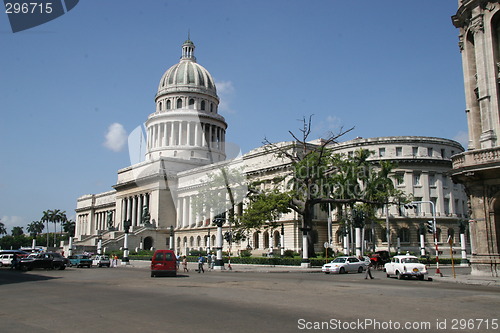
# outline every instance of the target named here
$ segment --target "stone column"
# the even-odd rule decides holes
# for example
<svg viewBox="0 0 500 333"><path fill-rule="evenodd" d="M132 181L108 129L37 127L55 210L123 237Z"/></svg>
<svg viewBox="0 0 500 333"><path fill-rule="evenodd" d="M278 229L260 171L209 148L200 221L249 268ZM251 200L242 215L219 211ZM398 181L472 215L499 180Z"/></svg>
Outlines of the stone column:
<svg viewBox="0 0 500 333"><path fill-rule="evenodd" d="M182 123L180 120L178 123L178 145L182 145Z"/></svg>
<svg viewBox="0 0 500 333"><path fill-rule="evenodd" d="M184 197L184 217L184 226L186 227L190 227L190 206L189 197Z"/></svg>
<svg viewBox="0 0 500 333"><path fill-rule="evenodd" d="M178 196L177 203L177 228L181 228L184 227L183 222L183 214L182 216L183 208L183 198L179 197Z"/></svg>
<svg viewBox="0 0 500 333"><path fill-rule="evenodd" d="M143 194L140 194L138 197L138 207L137 211L138 213L137 220L138 218L138 224L142 224L142 215L144 203L143 202Z"/></svg>
<svg viewBox="0 0 500 333"><path fill-rule="evenodd" d="M169 146L173 146L174 144L174 140L175 136L174 133L175 132L174 128L174 124L173 122L169 122L169 140L168 144Z"/></svg>

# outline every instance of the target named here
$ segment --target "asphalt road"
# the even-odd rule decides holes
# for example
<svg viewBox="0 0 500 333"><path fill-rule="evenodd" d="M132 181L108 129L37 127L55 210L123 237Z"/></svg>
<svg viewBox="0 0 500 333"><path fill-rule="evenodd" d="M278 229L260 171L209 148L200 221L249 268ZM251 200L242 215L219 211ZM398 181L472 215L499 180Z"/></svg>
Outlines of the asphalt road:
<svg viewBox="0 0 500 333"><path fill-rule="evenodd" d="M364 280L363 274L329 275L318 273L209 272L200 274L193 271L177 277L151 278L146 268L69 268L63 271L39 270L24 273L0 268L0 332L7 332L275 332L322 331L353 332L393 332L414 326L420 332L498 332L500 323L500 288L425 281L388 279L383 272L374 272L375 280Z"/></svg>

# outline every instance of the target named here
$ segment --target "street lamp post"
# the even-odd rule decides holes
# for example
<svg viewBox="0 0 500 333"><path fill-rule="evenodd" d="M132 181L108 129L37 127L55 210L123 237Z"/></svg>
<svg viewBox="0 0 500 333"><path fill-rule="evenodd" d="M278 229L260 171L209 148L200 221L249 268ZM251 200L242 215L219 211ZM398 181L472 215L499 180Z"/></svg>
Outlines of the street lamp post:
<svg viewBox="0 0 500 333"><path fill-rule="evenodd" d="M284 225L285 224L281 223L281 237L280 241L281 249L280 254L282 258L284 255L284 251L285 247L284 244Z"/></svg>
<svg viewBox="0 0 500 333"><path fill-rule="evenodd" d="M97 253L98 255L102 255L102 232L100 231L98 231L98 236Z"/></svg>
<svg viewBox="0 0 500 333"><path fill-rule="evenodd" d="M121 265L129 265L129 258L128 239L129 229L131 225L131 221L129 220L125 220L123 226L124 224L124 233L125 231L124 240L124 244L123 257L121 263Z"/></svg>
<svg viewBox="0 0 500 333"><path fill-rule="evenodd" d="M222 229L222 225L225 219L221 218L215 218L214 221L217 227L216 241L217 243L215 248L216 250L216 258L214 266L215 271L216 270L222 270L224 269L224 265L222 255L223 242Z"/></svg>
<svg viewBox="0 0 500 333"><path fill-rule="evenodd" d="M208 227L207 230L208 230L207 243L207 254L210 254L211 250L211 242L210 227Z"/></svg>

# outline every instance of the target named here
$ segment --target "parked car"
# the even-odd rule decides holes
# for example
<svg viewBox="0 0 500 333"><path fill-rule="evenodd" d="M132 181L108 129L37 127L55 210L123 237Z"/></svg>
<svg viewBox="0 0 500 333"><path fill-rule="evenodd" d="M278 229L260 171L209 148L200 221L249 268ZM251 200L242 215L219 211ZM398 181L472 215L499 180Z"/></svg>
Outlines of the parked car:
<svg viewBox="0 0 500 333"><path fill-rule="evenodd" d="M92 262L93 262L88 255L78 254L77 255L73 255L68 257L68 258L70 262L70 268L71 266L82 267L86 267L90 268L92 266Z"/></svg>
<svg viewBox="0 0 500 333"><path fill-rule="evenodd" d="M156 250L153 255L151 262L151 277L154 277L164 275L168 275L177 276L177 262L176 264L177 259L174 251L170 250Z"/></svg>
<svg viewBox="0 0 500 333"><path fill-rule="evenodd" d="M14 254L1 254L0 257L0 267L5 266L10 266L14 256Z"/></svg>
<svg viewBox="0 0 500 333"><path fill-rule="evenodd" d="M23 271L31 270L36 268L55 269L64 270L69 263L68 259L64 257L59 253L53 252L47 252L43 253L34 253L25 258L21 258L18 264L18 268Z"/></svg>
<svg viewBox="0 0 500 333"><path fill-rule="evenodd" d="M420 280L423 280L428 273L426 266L418 261L418 259L416 256L408 255L399 255L393 257L389 263L386 263L384 267L386 272L387 277L391 277L391 275L396 275L398 279L402 279L404 277L416 277Z"/></svg>
<svg viewBox="0 0 500 333"><path fill-rule="evenodd" d="M341 274L351 272L355 272L362 273L366 268L367 264L365 261L361 261L357 258L353 256L341 256L343 257L338 257L329 263L322 266L322 272L327 274L332 273L337 273Z"/></svg>
<svg viewBox="0 0 500 333"><path fill-rule="evenodd" d="M110 267L110 260L109 256L105 255L96 255L91 257L92 261L92 264L96 266L101 267L105 266L106 267Z"/></svg>

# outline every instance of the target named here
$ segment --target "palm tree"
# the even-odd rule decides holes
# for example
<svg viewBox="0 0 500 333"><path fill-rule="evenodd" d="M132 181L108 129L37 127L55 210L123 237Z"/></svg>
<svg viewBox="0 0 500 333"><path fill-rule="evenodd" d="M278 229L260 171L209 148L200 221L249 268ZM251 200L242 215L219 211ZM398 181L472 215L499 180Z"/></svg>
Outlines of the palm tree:
<svg viewBox="0 0 500 333"><path fill-rule="evenodd" d="M64 231L68 233L69 237L74 237L75 231L76 222L71 220L66 220L68 221L63 222L63 225Z"/></svg>
<svg viewBox="0 0 500 333"><path fill-rule="evenodd" d="M32 234L34 238L43 231L44 227L45 227L43 222L41 221L33 221L33 222L27 225L27 229L26 230Z"/></svg>
<svg viewBox="0 0 500 333"><path fill-rule="evenodd" d="M58 209L54 209L51 214L52 217L51 222L54 223L54 247L56 247L56 235L57 231L56 224L62 220L63 218L62 213L65 217L65 212L63 212Z"/></svg>
<svg viewBox="0 0 500 333"><path fill-rule="evenodd" d="M47 243L46 245L48 249L49 245L49 222L52 222L52 212L51 210L47 210L43 212L43 215L41 219L42 223L45 222L46 222L47 226Z"/></svg>
<svg viewBox="0 0 500 333"><path fill-rule="evenodd" d="M4 235L7 234L7 231L3 222L0 221L0 235Z"/></svg>

